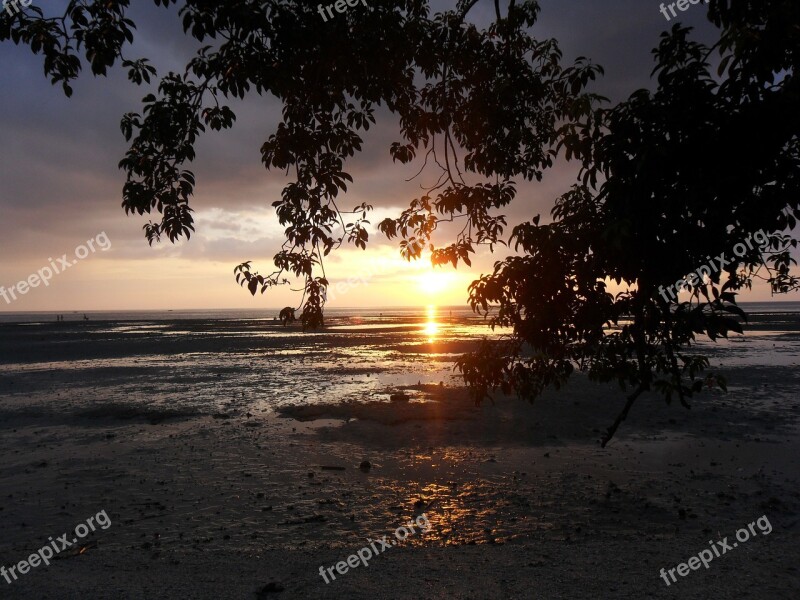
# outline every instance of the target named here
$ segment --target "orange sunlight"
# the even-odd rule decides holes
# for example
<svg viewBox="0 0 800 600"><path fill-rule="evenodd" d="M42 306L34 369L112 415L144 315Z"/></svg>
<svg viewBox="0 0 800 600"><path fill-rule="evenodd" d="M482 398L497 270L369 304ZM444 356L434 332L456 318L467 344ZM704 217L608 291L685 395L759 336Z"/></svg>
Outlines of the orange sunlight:
<svg viewBox="0 0 800 600"><path fill-rule="evenodd" d="M436 306L430 304L427 309L427 319L423 331L428 337L428 342L433 343L439 331L440 326L436 319Z"/></svg>

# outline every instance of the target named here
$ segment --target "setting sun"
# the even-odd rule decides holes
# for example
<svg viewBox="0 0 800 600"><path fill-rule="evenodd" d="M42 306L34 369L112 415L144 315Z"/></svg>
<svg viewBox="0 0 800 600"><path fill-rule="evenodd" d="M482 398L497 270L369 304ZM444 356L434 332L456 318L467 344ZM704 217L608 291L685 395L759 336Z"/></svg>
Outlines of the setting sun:
<svg viewBox="0 0 800 600"><path fill-rule="evenodd" d="M425 294L432 295L440 293L447 289L452 278L452 274L442 270L429 270L420 274L418 282L419 289Z"/></svg>

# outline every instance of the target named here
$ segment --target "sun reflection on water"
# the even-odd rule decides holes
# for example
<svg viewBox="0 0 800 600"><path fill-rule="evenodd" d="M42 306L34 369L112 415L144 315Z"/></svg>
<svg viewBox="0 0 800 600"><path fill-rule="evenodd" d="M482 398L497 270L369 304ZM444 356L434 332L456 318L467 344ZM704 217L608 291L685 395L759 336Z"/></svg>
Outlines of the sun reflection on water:
<svg viewBox="0 0 800 600"><path fill-rule="evenodd" d="M433 343L439 332L440 326L436 319L436 306L430 304L427 308L427 320L423 329L423 333L428 336L428 342Z"/></svg>

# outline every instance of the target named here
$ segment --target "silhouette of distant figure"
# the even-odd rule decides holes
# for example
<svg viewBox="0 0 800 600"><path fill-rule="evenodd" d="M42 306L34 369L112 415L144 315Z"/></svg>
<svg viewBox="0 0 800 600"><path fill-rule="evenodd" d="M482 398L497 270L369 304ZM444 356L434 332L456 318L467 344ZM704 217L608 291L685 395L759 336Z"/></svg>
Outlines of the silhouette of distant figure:
<svg viewBox="0 0 800 600"><path fill-rule="evenodd" d="M83 316L83 320L88 321L89 319L87 315L85 313Z"/></svg>

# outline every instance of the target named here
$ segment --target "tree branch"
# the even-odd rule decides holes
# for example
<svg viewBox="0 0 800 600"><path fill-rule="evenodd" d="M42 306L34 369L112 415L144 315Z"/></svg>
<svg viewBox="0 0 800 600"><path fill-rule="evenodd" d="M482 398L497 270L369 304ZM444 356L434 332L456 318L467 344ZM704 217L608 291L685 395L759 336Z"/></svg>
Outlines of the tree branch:
<svg viewBox="0 0 800 600"><path fill-rule="evenodd" d="M616 419L614 423L608 428L601 441L601 446L603 449L613 437L617 429L626 418L634 403L645 389L644 385L640 385L636 391L628 397L627 401L623 409Z"/></svg>
<svg viewBox="0 0 800 600"><path fill-rule="evenodd" d="M463 20L474 5L477 4L478 0L462 0L464 3L460 12L460 18L463 22Z"/></svg>

